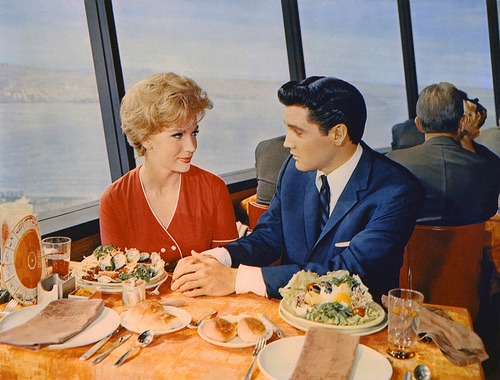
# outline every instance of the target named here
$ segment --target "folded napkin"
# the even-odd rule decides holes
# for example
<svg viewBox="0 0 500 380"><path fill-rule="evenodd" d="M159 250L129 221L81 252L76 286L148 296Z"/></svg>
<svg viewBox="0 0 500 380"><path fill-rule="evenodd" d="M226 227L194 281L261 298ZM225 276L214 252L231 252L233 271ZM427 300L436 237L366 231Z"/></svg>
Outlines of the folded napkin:
<svg viewBox="0 0 500 380"><path fill-rule="evenodd" d="M99 314L104 307L104 301L99 299L86 300L74 299L59 299L51 302L36 315L34 317L20 325L0 333L0 343L4 343L16 346L33 349L38 349L46 345L63 343L84 330Z"/></svg>
<svg viewBox="0 0 500 380"><path fill-rule="evenodd" d="M353 336L336 331L332 329L319 327L313 327L308 329L305 337L305 341L291 379L304 380L313 380L334 379L336 380L349 379L351 370L353 365L359 340L359 336Z"/></svg>
<svg viewBox="0 0 500 380"><path fill-rule="evenodd" d="M422 341L433 340L448 360L457 365L461 366L483 361L489 358L481 339L474 331L460 323L454 321L442 310L438 308L429 306L423 306L421 313L418 333ZM383 295L382 300L383 304L387 307L387 296Z"/></svg>

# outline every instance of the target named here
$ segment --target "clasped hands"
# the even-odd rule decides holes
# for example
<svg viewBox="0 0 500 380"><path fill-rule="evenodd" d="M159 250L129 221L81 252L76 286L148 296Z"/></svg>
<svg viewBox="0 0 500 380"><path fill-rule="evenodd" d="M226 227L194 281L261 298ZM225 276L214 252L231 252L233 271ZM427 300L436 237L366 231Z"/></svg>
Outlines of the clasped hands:
<svg viewBox="0 0 500 380"><path fill-rule="evenodd" d="M181 259L178 263L173 273L171 288L172 292L178 290L187 296L192 297L205 295L214 296L224 296L235 292L235 288L237 269L229 267L221 263L213 257L192 251L192 255Z"/></svg>

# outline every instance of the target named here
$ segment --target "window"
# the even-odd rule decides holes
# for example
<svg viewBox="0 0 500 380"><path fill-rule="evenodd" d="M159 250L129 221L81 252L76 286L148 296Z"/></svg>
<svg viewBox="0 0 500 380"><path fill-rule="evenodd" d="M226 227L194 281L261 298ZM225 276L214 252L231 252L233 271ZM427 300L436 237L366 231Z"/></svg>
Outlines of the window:
<svg viewBox="0 0 500 380"><path fill-rule="evenodd" d="M298 1L300 16L306 75L321 75L337 77L355 85L363 95L367 104L367 121L363 140L373 148L390 147L391 138L391 127L408 119L405 85L399 28L398 12L396 0L378 0L373 2L362 0L345 1L341 0L317 0L313 1Z"/></svg>
<svg viewBox="0 0 500 380"><path fill-rule="evenodd" d="M198 137L198 149L193 160L194 164L217 174L223 174L253 167L255 147L260 140L284 134L282 109L276 94L279 87L289 79L285 40L280 2L264 0L248 1L219 0L213 1L151 0L136 2L113 0L113 7L126 90L147 76L161 72L173 72L193 78L208 94L214 104L200 124L200 133Z"/></svg>
<svg viewBox="0 0 500 380"><path fill-rule="evenodd" d="M102 191L111 181L102 124L83 1L14 1L0 0L0 7L0 145L0 203L12 201L25 196L34 206L34 213L41 219L73 209L98 200Z"/></svg>
<svg viewBox="0 0 500 380"><path fill-rule="evenodd" d="M449 82L468 93L469 97L479 98L481 103L490 111L485 126L494 125L494 105L492 85L492 76L487 23L486 2L471 0L461 1L459 7L455 0L443 0L438 2L430 0L420 0L411 2L412 23L414 38L416 66L420 90L432 83Z"/></svg>

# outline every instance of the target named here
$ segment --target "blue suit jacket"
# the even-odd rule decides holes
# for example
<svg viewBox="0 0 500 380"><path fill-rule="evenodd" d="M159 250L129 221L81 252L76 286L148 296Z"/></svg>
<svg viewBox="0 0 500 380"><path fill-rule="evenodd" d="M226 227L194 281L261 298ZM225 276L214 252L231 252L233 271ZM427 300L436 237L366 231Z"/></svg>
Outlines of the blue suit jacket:
<svg viewBox="0 0 500 380"><path fill-rule="evenodd" d="M403 167L362 144L363 152L360 160L337 203L325 227L319 236L317 228L319 193L315 184L316 171L304 172L297 170L292 156L285 162L279 176L276 193L268 210L260 218L259 222L251 234L225 246L231 255L233 268L241 264L261 267L269 297L280 297L278 289L286 285L294 273L303 269L322 274L332 270L347 269L353 274L358 274L374 296L379 297L390 289L398 286L400 269L402 265L404 248L412 233L419 210L425 198L425 192L413 175ZM280 259L280 266L267 266Z"/></svg>

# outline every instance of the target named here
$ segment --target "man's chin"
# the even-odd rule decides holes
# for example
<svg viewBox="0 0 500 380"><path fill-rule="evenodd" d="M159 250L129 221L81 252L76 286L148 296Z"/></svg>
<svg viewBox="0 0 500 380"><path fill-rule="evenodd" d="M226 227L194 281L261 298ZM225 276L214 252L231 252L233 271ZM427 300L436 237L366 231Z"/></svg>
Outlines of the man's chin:
<svg viewBox="0 0 500 380"><path fill-rule="evenodd" d="M311 168L307 167L301 163L297 161L295 161L295 163L296 169L303 172L307 172L312 170Z"/></svg>

